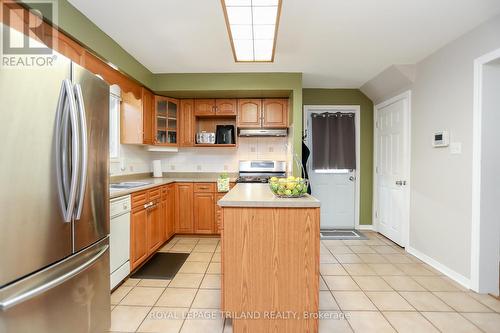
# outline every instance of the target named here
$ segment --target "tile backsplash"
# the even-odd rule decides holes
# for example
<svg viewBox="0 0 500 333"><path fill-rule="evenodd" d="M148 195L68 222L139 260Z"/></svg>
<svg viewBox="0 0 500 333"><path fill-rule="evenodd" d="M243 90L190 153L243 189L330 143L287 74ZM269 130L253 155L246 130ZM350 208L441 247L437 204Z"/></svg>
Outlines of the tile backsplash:
<svg viewBox="0 0 500 333"><path fill-rule="evenodd" d="M110 167L111 175L123 175L137 173L152 172L152 161L157 159L161 160L162 168L162 172L238 172L238 164L239 160L282 160L289 161L289 169L292 158L292 135L287 137L254 137L250 138L242 137L238 137L239 143L237 148L179 148L178 152L167 153L165 152L148 152L141 146L137 146L121 145L121 156L120 161L111 161Z"/></svg>

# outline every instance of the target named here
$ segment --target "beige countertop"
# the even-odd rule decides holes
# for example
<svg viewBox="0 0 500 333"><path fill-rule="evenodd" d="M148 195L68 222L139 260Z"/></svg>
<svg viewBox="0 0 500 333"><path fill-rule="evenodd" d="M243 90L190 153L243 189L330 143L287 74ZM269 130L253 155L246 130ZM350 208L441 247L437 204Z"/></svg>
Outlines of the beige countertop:
<svg viewBox="0 0 500 333"><path fill-rule="evenodd" d="M274 195L267 184L263 184L239 183L222 198L218 202L219 206L224 207L280 207L301 208L320 207L320 201L310 195L299 198L279 198Z"/></svg>
<svg viewBox="0 0 500 333"><path fill-rule="evenodd" d="M116 198L140 191L145 190L159 186L177 182L217 182L217 176L199 175L201 176L179 177L167 177L157 178L149 177L139 178L135 177L130 179L121 179L118 181L111 180L109 184L116 183L122 181L147 182L148 184L143 186L126 189L110 189L110 199ZM230 181L233 182L235 181L235 177L230 177Z"/></svg>

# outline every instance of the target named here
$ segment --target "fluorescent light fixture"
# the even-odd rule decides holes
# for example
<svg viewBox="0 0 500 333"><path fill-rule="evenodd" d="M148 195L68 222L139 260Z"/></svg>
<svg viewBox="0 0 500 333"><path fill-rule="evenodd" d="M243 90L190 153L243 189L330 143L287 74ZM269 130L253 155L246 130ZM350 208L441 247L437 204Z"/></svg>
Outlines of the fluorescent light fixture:
<svg viewBox="0 0 500 333"><path fill-rule="evenodd" d="M281 0L221 0L234 57L236 62L273 62L276 44L276 38L281 8Z"/></svg>

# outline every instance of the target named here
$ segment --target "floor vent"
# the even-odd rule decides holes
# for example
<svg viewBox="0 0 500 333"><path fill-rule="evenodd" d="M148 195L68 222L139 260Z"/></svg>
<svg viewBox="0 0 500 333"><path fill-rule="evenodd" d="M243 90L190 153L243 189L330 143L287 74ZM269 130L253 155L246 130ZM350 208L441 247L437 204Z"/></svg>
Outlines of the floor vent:
<svg viewBox="0 0 500 333"><path fill-rule="evenodd" d="M360 231L352 229L338 229L328 230L324 229L326 230L320 230L321 239L330 240L364 240L369 239L364 235L360 232Z"/></svg>

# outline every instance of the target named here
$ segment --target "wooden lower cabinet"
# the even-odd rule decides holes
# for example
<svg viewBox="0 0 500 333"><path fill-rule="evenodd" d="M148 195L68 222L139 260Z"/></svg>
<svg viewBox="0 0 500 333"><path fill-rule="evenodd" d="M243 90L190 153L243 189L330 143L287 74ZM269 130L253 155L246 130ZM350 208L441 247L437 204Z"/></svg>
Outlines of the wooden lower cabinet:
<svg viewBox="0 0 500 333"><path fill-rule="evenodd" d="M199 234L210 234L214 233L215 225L215 204L215 193L199 192L194 194L194 233Z"/></svg>
<svg viewBox="0 0 500 333"><path fill-rule="evenodd" d="M216 234L220 234L223 227L223 213L222 208L216 203L227 193L218 193L216 194L215 207L215 220L214 231Z"/></svg>
<svg viewBox="0 0 500 333"><path fill-rule="evenodd" d="M162 228L161 226L162 220L161 202L156 202L151 207L147 209L147 219L148 239L147 244L148 242L148 254L151 254L158 249L161 244L162 246L163 237L164 233L162 233Z"/></svg>
<svg viewBox="0 0 500 333"><path fill-rule="evenodd" d="M145 208L142 207L132 210L131 217L131 231L130 254L130 258L131 270L136 268L147 258L148 254L148 241L147 243L148 235L147 226L148 214Z"/></svg>
<svg viewBox="0 0 500 333"><path fill-rule="evenodd" d="M194 233L193 216L193 183L176 183L175 200L176 203L175 208L175 231L178 233Z"/></svg>
<svg viewBox="0 0 500 333"><path fill-rule="evenodd" d="M165 191L165 195L164 204L165 202L164 212L165 216L164 220L165 230L164 228L165 234L165 240L169 239L169 238L175 234L175 185L171 184L166 186Z"/></svg>

